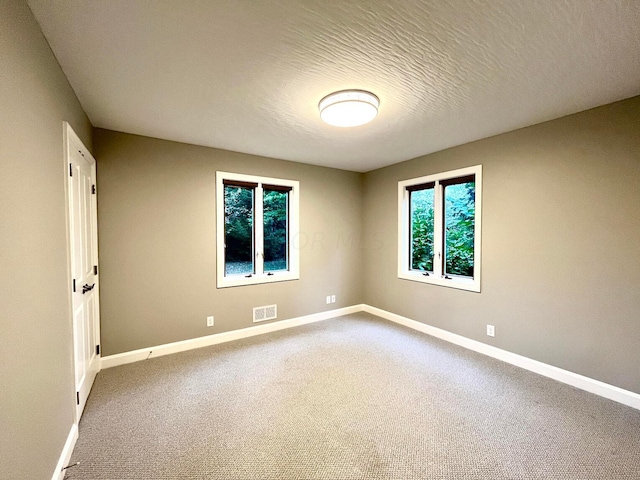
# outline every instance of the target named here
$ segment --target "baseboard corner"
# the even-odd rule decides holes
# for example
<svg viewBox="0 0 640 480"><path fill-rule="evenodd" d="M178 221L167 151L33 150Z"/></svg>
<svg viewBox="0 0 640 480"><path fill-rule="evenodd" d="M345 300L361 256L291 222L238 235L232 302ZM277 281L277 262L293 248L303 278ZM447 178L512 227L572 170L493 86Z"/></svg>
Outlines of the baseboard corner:
<svg viewBox="0 0 640 480"><path fill-rule="evenodd" d="M241 339L307 324L354 313L365 312L477 352L603 397L631 407L640 410L640 394L633 392L520 355L435 327L364 303L303 316L206 336L122 353L101 358L101 368L108 368L144 360L150 358Z"/></svg>

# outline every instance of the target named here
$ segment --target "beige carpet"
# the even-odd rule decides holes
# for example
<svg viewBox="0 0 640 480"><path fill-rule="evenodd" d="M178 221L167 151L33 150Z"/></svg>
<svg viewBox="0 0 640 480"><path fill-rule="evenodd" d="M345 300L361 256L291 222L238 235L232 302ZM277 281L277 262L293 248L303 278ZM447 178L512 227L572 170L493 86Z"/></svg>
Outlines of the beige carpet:
<svg viewBox="0 0 640 480"><path fill-rule="evenodd" d="M80 425L80 436L71 460L81 464L68 470L65 479L493 479L640 479L640 412L365 314L356 314L271 334L103 370L98 376Z"/></svg>

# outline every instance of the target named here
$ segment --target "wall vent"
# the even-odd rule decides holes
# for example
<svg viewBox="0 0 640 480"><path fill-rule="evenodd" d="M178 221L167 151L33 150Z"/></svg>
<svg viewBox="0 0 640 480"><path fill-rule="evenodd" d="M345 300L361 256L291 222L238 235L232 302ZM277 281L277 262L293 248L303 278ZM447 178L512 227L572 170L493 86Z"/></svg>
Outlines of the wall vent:
<svg viewBox="0 0 640 480"><path fill-rule="evenodd" d="M253 323L277 318L277 305L273 305L264 306L258 307L253 307Z"/></svg>

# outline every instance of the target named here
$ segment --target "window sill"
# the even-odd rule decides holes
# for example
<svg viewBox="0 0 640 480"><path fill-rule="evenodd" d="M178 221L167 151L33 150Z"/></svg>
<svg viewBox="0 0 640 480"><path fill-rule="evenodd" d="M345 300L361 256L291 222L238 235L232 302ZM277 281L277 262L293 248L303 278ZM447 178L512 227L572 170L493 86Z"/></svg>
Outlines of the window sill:
<svg viewBox="0 0 640 480"><path fill-rule="evenodd" d="M469 278L453 276L449 279L438 277L432 275L428 276L423 275L423 273L415 271L398 272L398 278L417 282L441 286L480 293L480 284L479 280Z"/></svg>
<svg viewBox="0 0 640 480"><path fill-rule="evenodd" d="M275 272L271 275L264 274L260 275L252 275L251 277L247 277L242 274L226 276L218 280L217 288L237 287L240 286L263 284L295 280L299 280L299 274L294 272L281 272L279 273Z"/></svg>

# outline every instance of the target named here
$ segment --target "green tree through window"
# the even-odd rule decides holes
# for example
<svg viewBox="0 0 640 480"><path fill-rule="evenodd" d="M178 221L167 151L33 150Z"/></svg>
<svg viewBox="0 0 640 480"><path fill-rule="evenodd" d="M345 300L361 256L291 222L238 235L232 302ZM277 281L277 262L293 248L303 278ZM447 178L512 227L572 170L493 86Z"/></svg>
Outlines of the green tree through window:
<svg viewBox="0 0 640 480"><path fill-rule="evenodd" d="M445 172L398 181L398 278L466 290L480 292L481 257L482 165L478 165Z"/></svg>
<svg viewBox="0 0 640 480"><path fill-rule="evenodd" d="M224 199L225 203L225 274L244 274L255 273L255 264L253 256L253 247L255 242L254 219L254 188L231 185L225 185ZM288 243L287 239L288 225L288 190L268 190L265 187L263 197L263 221L264 271L279 271L288 269Z"/></svg>
<svg viewBox="0 0 640 480"><path fill-rule="evenodd" d="M293 280L299 279L299 250L293 242L299 233L299 181L225 172L216 172L216 241L217 263L216 271L218 288L232 287Z"/></svg>
<svg viewBox="0 0 640 480"><path fill-rule="evenodd" d="M410 192L410 201L412 233L411 238L411 268L417 270L421 270L429 272L433 272L434 242L434 189L432 187Z"/></svg>
<svg viewBox="0 0 640 480"><path fill-rule="evenodd" d="M459 183L455 179L450 183L443 183L444 211L444 230L443 235L445 258L443 273L448 274L473 277L474 270L475 202L475 181L463 181ZM429 272L434 271L435 199L435 183L431 183L414 187L409 189L410 198L409 202L411 226L411 269Z"/></svg>
<svg viewBox="0 0 640 480"><path fill-rule="evenodd" d="M445 206L445 273L473 277L474 271L474 245L475 191L475 182L467 182L458 184L448 185L444 188Z"/></svg>
<svg viewBox="0 0 640 480"><path fill-rule="evenodd" d="M264 189L264 267L266 271L271 271L288 270L288 264L287 259L288 255L287 229L288 207L288 191L268 190Z"/></svg>
<svg viewBox="0 0 640 480"><path fill-rule="evenodd" d="M254 213L254 189L249 187L243 187L232 185L224 185L225 236L225 274L245 274L254 273L253 245L254 239L253 217Z"/></svg>

